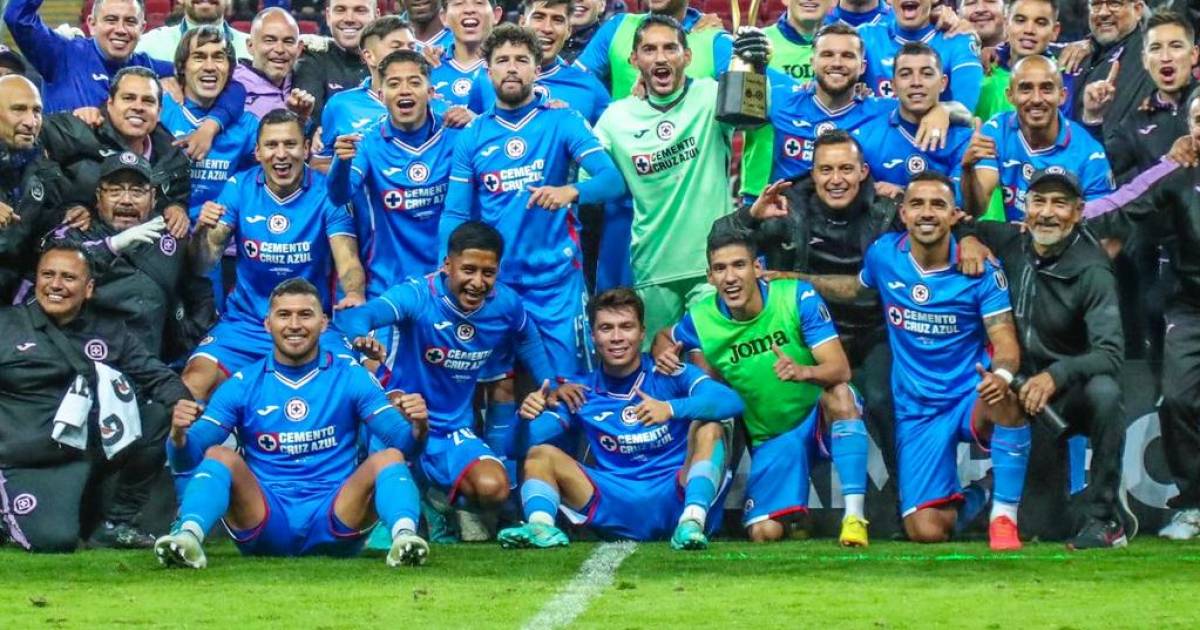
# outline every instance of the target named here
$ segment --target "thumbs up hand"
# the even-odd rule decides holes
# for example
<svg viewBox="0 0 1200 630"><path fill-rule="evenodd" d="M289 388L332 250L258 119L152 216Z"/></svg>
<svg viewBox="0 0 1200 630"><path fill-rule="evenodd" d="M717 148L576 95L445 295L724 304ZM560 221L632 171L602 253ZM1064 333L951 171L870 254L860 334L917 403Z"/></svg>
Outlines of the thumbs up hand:
<svg viewBox="0 0 1200 630"><path fill-rule="evenodd" d="M982 132L982 121L976 117L974 132L963 156L963 169L972 169L981 159L995 159L997 156L995 140Z"/></svg>
<svg viewBox="0 0 1200 630"><path fill-rule="evenodd" d="M550 394L550 384L548 379L543 381L539 389L532 392L523 400L519 411L520 417L526 420L533 420L545 410L547 405L547 399Z"/></svg>
<svg viewBox="0 0 1200 630"><path fill-rule="evenodd" d="M635 409L638 419L646 426L664 424L674 416L673 409L669 403L664 401L658 400L643 392L640 388L635 388L634 393L643 400Z"/></svg>
<svg viewBox="0 0 1200 630"><path fill-rule="evenodd" d="M774 366L774 370L778 379L784 382L806 382L811 379L812 366L802 366L797 364L795 360L785 354L781 349L779 345L774 345L772 349L777 358Z"/></svg>

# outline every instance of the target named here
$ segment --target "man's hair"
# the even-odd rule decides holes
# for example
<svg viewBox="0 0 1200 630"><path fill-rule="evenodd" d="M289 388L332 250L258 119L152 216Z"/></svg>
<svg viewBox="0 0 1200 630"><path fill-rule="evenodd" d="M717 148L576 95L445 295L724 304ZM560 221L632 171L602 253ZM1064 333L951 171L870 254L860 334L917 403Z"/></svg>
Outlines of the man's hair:
<svg viewBox="0 0 1200 630"><path fill-rule="evenodd" d="M233 67L236 62L236 56L231 39L226 39L224 29L211 25L203 25L187 30L183 35L176 49L174 57L174 69L177 77L184 77L187 60L195 49L208 44L217 43L224 45L227 63L227 80L231 79Z"/></svg>
<svg viewBox="0 0 1200 630"><path fill-rule="evenodd" d="M813 156L815 157L817 150L823 147L845 144L849 144L853 146L857 152L861 162L865 157L860 143L846 130L834 128L821 133L816 139L813 144Z"/></svg>
<svg viewBox="0 0 1200 630"><path fill-rule="evenodd" d="M402 30L412 30L411 23L405 18L394 15L387 15L378 18L370 22L362 31L360 37L360 48L364 46L368 40L374 38L383 39L394 32Z"/></svg>
<svg viewBox="0 0 1200 630"><path fill-rule="evenodd" d="M630 309L635 313L638 323L644 327L644 302L635 291L626 287L617 287L605 291L593 297L587 305L587 313L590 321L595 325L597 312L604 310L613 310Z"/></svg>
<svg viewBox="0 0 1200 630"><path fill-rule="evenodd" d="M679 22L674 18L669 16L654 14L649 14L635 30L633 44L634 51L639 46L643 38L644 31L653 26L658 26L670 28L675 31L679 42L685 50L689 49L687 34L685 30Z"/></svg>
<svg viewBox="0 0 1200 630"><path fill-rule="evenodd" d="M298 24L292 14L279 6L262 9L254 18L251 25L250 32L251 38L260 31L265 20L273 15L278 14L286 18L287 22L295 29L298 37L299 35L299 29Z"/></svg>
<svg viewBox="0 0 1200 630"><path fill-rule="evenodd" d="M99 12L104 4L111 0L96 0L92 6L91 15L93 19L99 19ZM141 0L124 0L122 1L132 2L137 6L138 12L138 16L144 20L145 11L144 4Z"/></svg>
<svg viewBox="0 0 1200 630"><path fill-rule="evenodd" d="M271 125L294 124L303 136L304 130L304 126L297 114L285 108L277 108L267 113L261 120L256 133L256 140L260 138L265 128Z"/></svg>
<svg viewBox="0 0 1200 630"><path fill-rule="evenodd" d="M273 304L278 297L289 295L310 295L320 304L321 297L317 287L307 280L300 277L293 277L280 282L271 292L269 298L269 304Z"/></svg>
<svg viewBox="0 0 1200 630"><path fill-rule="evenodd" d="M735 245L745 247L753 257L758 248L754 235L751 231L722 226L718 224L711 229L706 241L706 256L711 263L712 254L722 248Z"/></svg>
<svg viewBox="0 0 1200 630"><path fill-rule="evenodd" d="M85 271L88 278L94 278L94 271L92 259L90 253L84 248L82 244L68 241L52 240L48 236L43 242L39 254L39 261L49 253L57 251L74 253L81 257L85 264Z"/></svg>
<svg viewBox="0 0 1200 630"><path fill-rule="evenodd" d="M485 60L490 61L495 50L506 44L513 44L527 47L531 52L536 66L541 66L543 52L537 36L532 30L510 23L506 23L496 26L482 45L481 50Z"/></svg>
<svg viewBox="0 0 1200 630"><path fill-rule="evenodd" d="M1142 31L1147 34L1153 29L1159 27L1169 25L1174 25L1183 29L1187 42L1195 42L1195 29L1191 22L1180 13L1165 9L1153 11L1146 20Z"/></svg>
<svg viewBox="0 0 1200 630"><path fill-rule="evenodd" d="M157 94L157 98L160 105L162 100L162 88L157 76L152 70L141 66L128 66L118 71L112 78L109 87L109 100L114 100L119 90L119 87L123 79L129 76L134 76L148 79L155 87Z"/></svg>
<svg viewBox="0 0 1200 630"><path fill-rule="evenodd" d="M842 35L854 37L858 42L860 54L865 54L865 48L860 34L855 28L840 22L824 26L817 31L812 40L812 46L814 50L819 46L819 42L823 37L833 35Z"/></svg>
<svg viewBox="0 0 1200 630"><path fill-rule="evenodd" d="M955 188L953 180L947 175L938 171L930 169L927 169L911 177L908 185L909 187L920 182L935 182L943 185L950 191L952 199L953 197Z"/></svg>
<svg viewBox="0 0 1200 630"><path fill-rule="evenodd" d="M942 72L942 59L939 53L933 48L924 42L918 41L911 41L903 44L897 52L893 59L897 60L903 56L929 56L933 57L935 61L935 65L939 72Z"/></svg>
<svg viewBox="0 0 1200 630"><path fill-rule="evenodd" d="M401 63L411 63L416 65L423 76L427 79L430 77L432 68L428 60L420 53L410 50L397 50L387 54L379 63L378 70L380 76L384 76L391 65Z"/></svg>
<svg viewBox="0 0 1200 630"><path fill-rule="evenodd" d="M1059 15L1059 9L1057 0L1026 0L1032 2L1040 2L1050 5L1053 17L1057 22ZM1015 6L1020 0L1008 0L1005 10L1006 18L1012 15L1012 11Z"/></svg>
<svg viewBox="0 0 1200 630"><path fill-rule="evenodd" d="M522 15L526 14L536 5L540 4L545 8L553 8L559 6L566 6L568 19L573 11L575 0L525 0L521 3L520 12Z"/></svg>
<svg viewBox="0 0 1200 630"><path fill-rule="evenodd" d="M494 252L498 260L502 257L505 243L502 235L493 227L476 219L462 223L449 236L447 252L451 255L460 254L468 249L473 249Z"/></svg>

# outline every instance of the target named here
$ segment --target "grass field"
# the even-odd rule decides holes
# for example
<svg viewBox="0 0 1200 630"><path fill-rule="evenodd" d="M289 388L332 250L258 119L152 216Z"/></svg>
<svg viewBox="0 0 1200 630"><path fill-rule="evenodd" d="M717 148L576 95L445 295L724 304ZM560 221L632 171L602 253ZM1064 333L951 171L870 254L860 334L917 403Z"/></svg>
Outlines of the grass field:
<svg viewBox="0 0 1200 630"><path fill-rule="evenodd" d="M981 542L930 546L878 541L864 552L840 550L827 540L790 542L768 546L718 541L706 552L674 553L664 544L639 544L571 625L586 628L742 627L746 626L884 628L1200 628L1200 543L1171 544L1145 537L1126 550L1070 554L1059 544L1029 544L1021 554L992 555ZM492 545L435 546L428 567L389 570L378 556L351 560L242 558L228 542L209 550L209 568L199 572L160 569L149 552L88 551L69 556L29 556L10 547L0 551L0 629L116 626L328 628L361 627L446 628L505 628L526 625L569 583L598 545L582 542L561 550L504 552Z"/></svg>

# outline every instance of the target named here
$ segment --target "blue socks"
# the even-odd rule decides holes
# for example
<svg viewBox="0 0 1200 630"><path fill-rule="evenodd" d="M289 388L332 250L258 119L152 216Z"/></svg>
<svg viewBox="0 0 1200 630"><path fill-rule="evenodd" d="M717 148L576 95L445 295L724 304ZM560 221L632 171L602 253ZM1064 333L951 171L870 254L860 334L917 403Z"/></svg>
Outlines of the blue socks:
<svg viewBox="0 0 1200 630"><path fill-rule="evenodd" d="M866 493L868 447L869 439L865 424L860 418L833 421L831 428L832 440L832 457L841 485L843 495L862 495Z"/></svg>
<svg viewBox="0 0 1200 630"><path fill-rule="evenodd" d="M1006 427L995 424L991 441L991 456L994 475L994 502L1015 505L1020 503L1023 492L1031 443L1031 430L1029 424L1018 427Z"/></svg>
<svg viewBox="0 0 1200 630"><path fill-rule="evenodd" d="M399 531L415 532L420 514L420 503L419 492L409 472L407 465L403 463L395 463L385 467L377 474L375 482L375 507L377 514L394 537Z"/></svg>
<svg viewBox="0 0 1200 630"><path fill-rule="evenodd" d="M549 484L539 479L527 479L521 486L521 496L526 522L553 525L555 516L558 510L560 499L559 494L556 489Z"/></svg>
<svg viewBox="0 0 1200 630"><path fill-rule="evenodd" d="M987 504L990 498L989 492L979 482L973 482L963 489L964 499L958 510L958 514L954 530L961 533L976 517Z"/></svg>
<svg viewBox="0 0 1200 630"><path fill-rule="evenodd" d="M519 453L518 440L519 419L517 415L517 406L515 402L499 402L491 401L486 404L484 415L484 422L485 430L484 441L503 462L511 484L517 480L517 461L524 453Z"/></svg>
<svg viewBox="0 0 1200 630"><path fill-rule="evenodd" d="M225 465L214 459L205 459L196 468L187 484L180 508L179 527L196 535L201 541L212 528L225 514L229 508L232 473Z"/></svg>
<svg viewBox="0 0 1200 630"><path fill-rule="evenodd" d="M686 477L683 518L688 518L704 523L709 508L714 502L725 467L725 447L723 441L719 441L714 445L712 455L707 459L694 461L688 470Z"/></svg>

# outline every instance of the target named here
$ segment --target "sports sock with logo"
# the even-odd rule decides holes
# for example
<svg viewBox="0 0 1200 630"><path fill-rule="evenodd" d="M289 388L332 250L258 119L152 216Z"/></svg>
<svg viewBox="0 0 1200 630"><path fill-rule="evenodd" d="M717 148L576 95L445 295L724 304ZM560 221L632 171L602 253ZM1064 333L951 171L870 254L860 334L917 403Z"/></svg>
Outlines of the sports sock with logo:
<svg viewBox="0 0 1200 630"><path fill-rule="evenodd" d="M1004 514L1016 521L1016 507L1020 502L1023 492L1031 443L1031 430L1029 424L1016 427L995 426L991 442L991 456L994 474L994 496L992 512L992 519Z"/></svg>
<svg viewBox="0 0 1200 630"><path fill-rule="evenodd" d="M865 424L860 418L834 421L831 426L832 444L832 459L840 481L844 500L846 504L845 515L864 518L864 501L866 489L868 449L869 438Z"/></svg>
<svg viewBox="0 0 1200 630"><path fill-rule="evenodd" d="M679 521L693 520L705 525L708 510L715 499L720 482L724 473L725 459L724 441L717 441L713 448L712 454L707 458L693 462L687 473L685 489L685 507Z"/></svg>
<svg viewBox="0 0 1200 630"><path fill-rule="evenodd" d="M415 532L420 515L420 505L419 492L405 463L397 462L386 466L377 474L375 482L375 510L394 538L400 531Z"/></svg>
<svg viewBox="0 0 1200 630"><path fill-rule="evenodd" d="M521 491L522 502L526 522L553 525L560 501L559 494L556 489L546 482L539 479L528 479L522 484Z"/></svg>
<svg viewBox="0 0 1200 630"><path fill-rule="evenodd" d="M191 478L187 484L180 509L179 528L190 532L202 541L212 528L228 511L232 481L232 472L218 460L206 458L196 467Z"/></svg>

